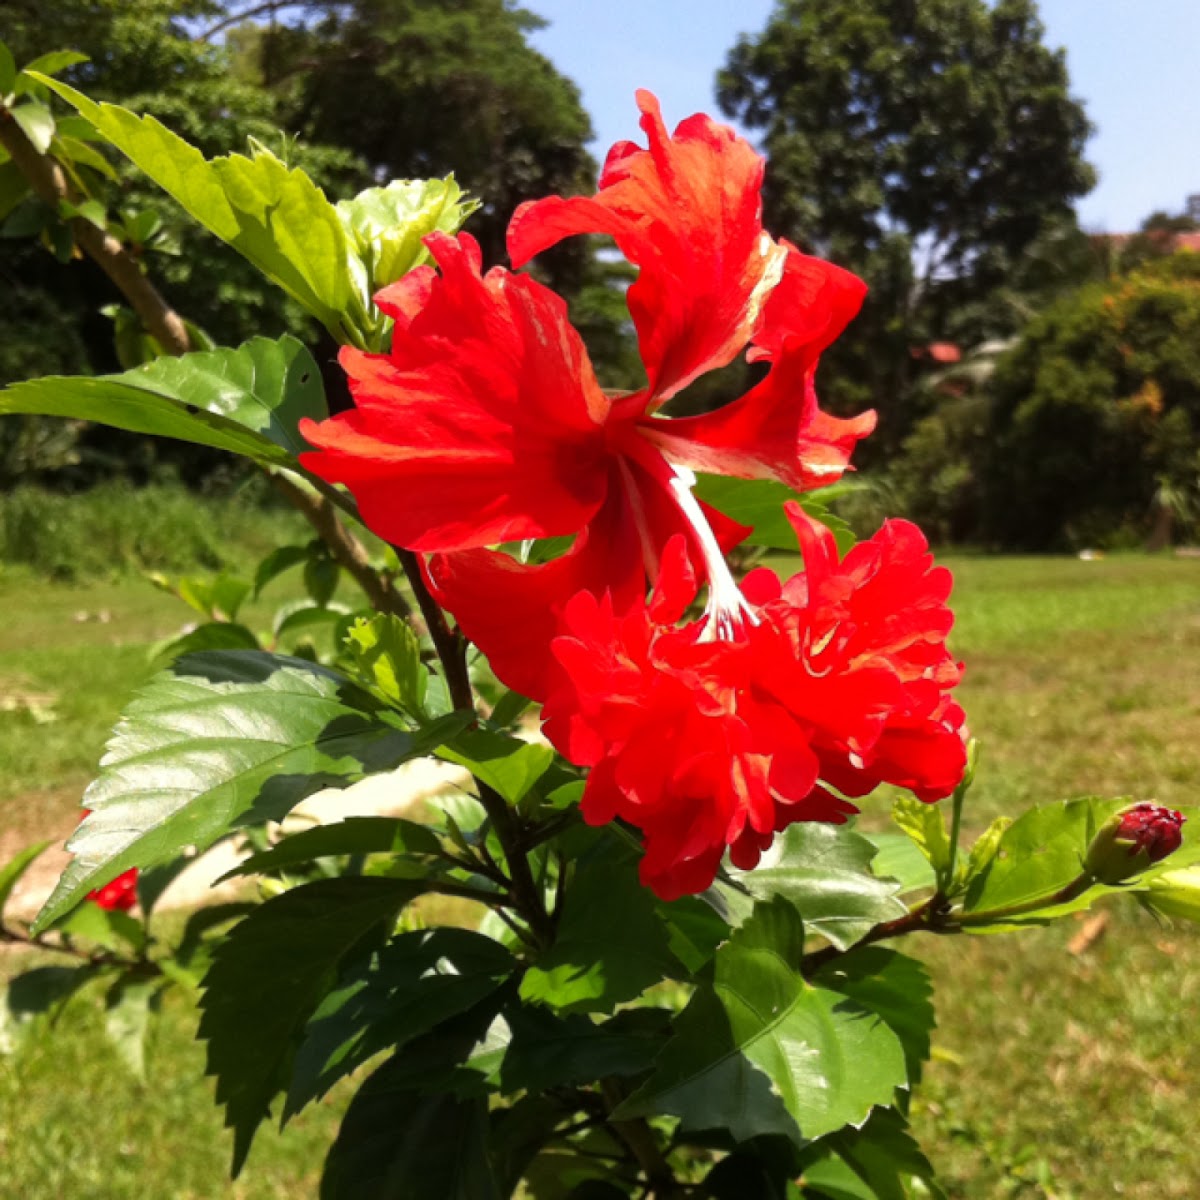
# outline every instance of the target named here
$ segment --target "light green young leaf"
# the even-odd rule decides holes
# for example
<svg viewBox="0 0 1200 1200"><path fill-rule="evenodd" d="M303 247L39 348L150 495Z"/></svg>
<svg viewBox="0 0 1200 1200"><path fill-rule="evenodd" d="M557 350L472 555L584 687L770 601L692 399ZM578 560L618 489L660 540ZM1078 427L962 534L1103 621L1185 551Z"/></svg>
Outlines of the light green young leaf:
<svg viewBox="0 0 1200 1200"><path fill-rule="evenodd" d="M89 420L138 433L165 436L229 451L269 465L294 466L295 456L307 448L296 427L302 418L322 419L328 415L318 368L309 353L296 339L286 335L277 341L257 337L241 347L157 359L123 374L97 377L46 377L18 383L0 392L0 412L44 415Z"/></svg>
<svg viewBox="0 0 1200 1200"><path fill-rule="evenodd" d="M466 731L438 750L438 757L465 767L478 779L493 788L511 805L518 805L552 764L555 752L543 743L529 743L506 734L477 729Z"/></svg>
<svg viewBox="0 0 1200 1200"><path fill-rule="evenodd" d="M15 120L38 153L44 155L48 151L55 132L55 123L54 118L48 107L35 101L30 101L9 110L9 115Z"/></svg>
<svg viewBox="0 0 1200 1200"><path fill-rule="evenodd" d="M871 869L876 850L871 841L844 827L816 823L796 823L778 838L778 846L763 863L750 872L730 872L760 901L783 895L799 910L809 932L821 934L838 947L846 950L877 924L903 916L908 910L897 898L898 887L893 881L878 877ZM745 909L745 899L730 891L724 892L732 910Z"/></svg>
<svg viewBox="0 0 1200 1200"><path fill-rule="evenodd" d="M5 907L15 887L34 862L53 842L46 840L27 847L20 851L0 869L0 920L3 919Z"/></svg>
<svg viewBox="0 0 1200 1200"><path fill-rule="evenodd" d="M988 868L997 854L1002 837L1012 824L1012 817L1002 816L995 819L977 839L971 847L967 861L964 882L968 884Z"/></svg>
<svg viewBox="0 0 1200 1200"><path fill-rule="evenodd" d="M151 116L141 117L120 106L95 102L66 85L39 74L37 79L66 101L200 223L236 249L322 323L338 341L352 341L365 300L351 278L349 238L335 208L302 170L290 168L262 145L252 143L252 156L232 155L210 160Z"/></svg>
<svg viewBox="0 0 1200 1200"><path fill-rule="evenodd" d="M379 690L383 696L406 711L418 715L422 713L430 673L421 660L419 641L408 623L393 614L377 614L369 618L361 618L349 629L347 643L362 679Z"/></svg>
<svg viewBox="0 0 1200 1200"><path fill-rule="evenodd" d="M369 188L351 199L337 202L337 211L368 272L372 293L402 277L430 258L420 239L435 230L454 235L478 205L477 201L463 199L463 192L451 175L444 179L391 181L387 186Z"/></svg>
<svg viewBox="0 0 1200 1200"><path fill-rule="evenodd" d="M677 1020L675 1036L662 1053L650 1078L613 1113L616 1118L657 1115L677 1115L685 1130L728 1129L736 1141L772 1134L787 1136L795 1142L821 1137L847 1125L862 1125L875 1105L887 1105L907 1080L904 1049L895 1032L880 1017L850 997L806 983L799 969L804 943L803 923L791 902L781 897L757 905L751 917L716 954L712 983L701 984Z"/></svg>
<svg viewBox="0 0 1200 1200"><path fill-rule="evenodd" d="M938 805L924 803L914 798L902 797L894 801L892 808L892 820L916 845L937 873L946 872L950 863L950 842L942 809Z"/></svg>
<svg viewBox="0 0 1200 1200"><path fill-rule="evenodd" d="M302 660L252 651L224 651L185 656L152 679L126 708L101 762L101 773L85 794L84 804L92 810L68 843L75 855L34 926L43 930L94 890L132 866L147 867L173 859L189 846L201 851L232 830L267 820L281 820L298 802L326 787L340 787L433 750L449 732L438 723L412 734L380 720L381 703L335 671Z"/></svg>
<svg viewBox="0 0 1200 1200"><path fill-rule="evenodd" d="M1200 923L1200 866L1192 866L1177 870L1168 870L1148 880L1148 890L1142 898L1154 911L1168 916Z"/></svg>

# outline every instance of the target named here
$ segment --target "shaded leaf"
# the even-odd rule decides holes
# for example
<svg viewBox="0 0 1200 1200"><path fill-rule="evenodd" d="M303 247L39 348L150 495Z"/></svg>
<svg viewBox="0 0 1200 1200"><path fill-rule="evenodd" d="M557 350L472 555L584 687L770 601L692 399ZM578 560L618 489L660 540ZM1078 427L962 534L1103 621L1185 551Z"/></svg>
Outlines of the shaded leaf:
<svg viewBox="0 0 1200 1200"><path fill-rule="evenodd" d="M259 1123L268 1116L271 1100L288 1086L288 1067L306 1023L333 982L333 973L367 935L380 930L421 889L412 882L363 877L321 880L286 892L264 903L238 924L216 948L204 980L199 1037L208 1043L207 1073L217 1077L216 1098L226 1109L226 1125L234 1130L233 1174L239 1173Z"/></svg>
<svg viewBox="0 0 1200 1200"><path fill-rule="evenodd" d="M527 971L521 983L521 999L540 1002L562 1012L604 1012L641 994L647 988L678 969L653 894L641 885L637 872L638 851L610 838L598 841L580 860L567 887L555 941Z"/></svg>
<svg viewBox="0 0 1200 1200"><path fill-rule="evenodd" d="M807 984L798 970L803 951L803 925L795 908L782 896L756 905L753 914L715 955L713 981L701 984L676 1022L675 1035L658 1060L653 1075L615 1112L614 1116L678 1115L684 1129L728 1129L738 1142L762 1135L781 1134L794 1140L818 1138L848 1124L861 1124L875 1105L890 1103L894 1090L906 1084L904 1052L899 1039L884 1021L851 998Z"/></svg>
<svg viewBox="0 0 1200 1200"><path fill-rule="evenodd" d="M308 560L309 546L282 546L275 549L260 562L256 570L253 586L253 594L256 598L265 586L284 572Z"/></svg>
<svg viewBox="0 0 1200 1200"><path fill-rule="evenodd" d="M105 1031L119 1058L138 1079L145 1079L146 1042L152 1011L156 1006L162 984L160 980L130 979L118 979L106 996Z"/></svg>
<svg viewBox="0 0 1200 1200"><path fill-rule="evenodd" d="M498 988L515 967L513 956L491 939L466 930L444 928L401 934L348 969L308 1022L296 1059L284 1111L285 1120L328 1091L332 1085L382 1051L406 1045L448 1019L465 1012Z"/></svg>
<svg viewBox="0 0 1200 1200"><path fill-rule="evenodd" d="M153 648L150 655L152 662L161 666L184 655L223 650L256 650L260 648L257 637L245 626L235 622L217 621L203 624L178 637L172 638L160 643Z"/></svg>
<svg viewBox="0 0 1200 1200"><path fill-rule="evenodd" d="M67 844L76 854L36 922L42 930L92 891L132 866L147 867L176 858L188 846L202 851L233 829L283 818L297 803L325 787L340 787L372 773L386 770L432 750L459 721L438 722L412 734L377 720L379 702L333 670L300 660L253 651L226 651L185 656L152 679L126 708L101 761L101 774L85 793L85 805L93 810Z"/></svg>
<svg viewBox="0 0 1200 1200"><path fill-rule="evenodd" d="M89 964L77 966L52 966L36 967L12 978L0 993L0 1053L9 1054L19 1051L40 1017L51 1015L77 991L97 975L97 969Z"/></svg>
<svg viewBox="0 0 1200 1200"><path fill-rule="evenodd" d="M308 350L287 334L277 341L256 337L239 348L197 352L177 357L161 357L122 374L96 377L46 377L18 383L0 391L0 413L25 413L88 420L138 433L158 435L217 448L273 465L294 465L295 455L308 448L295 428L302 417L322 418L328 416L319 372Z"/></svg>

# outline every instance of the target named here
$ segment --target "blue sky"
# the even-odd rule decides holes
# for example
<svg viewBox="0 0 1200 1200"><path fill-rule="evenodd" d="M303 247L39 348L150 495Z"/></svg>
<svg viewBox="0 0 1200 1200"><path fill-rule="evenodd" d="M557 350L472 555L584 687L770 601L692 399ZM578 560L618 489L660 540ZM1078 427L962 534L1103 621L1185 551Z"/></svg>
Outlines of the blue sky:
<svg viewBox="0 0 1200 1200"><path fill-rule="evenodd" d="M1097 188L1079 204L1080 219L1087 228L1115 232L1133 230L1154 208L1180 212L1188 193L1200 193L1200 80L1195 63L1200 45L1200 0L1042 0L1040 7L1049 45L1066 48L1073 93L1083 100L1096 130L1087 154L1101 176ZM761 30L774 6L773 0L539 0L524 0L524 6L551 21L550 27L533 35L534 44L579 85L597 134L595 148L598 158L612 141L639 136L632 93L641 85L659 95L669 125L697 110L718 114L713 96L714 76L739 33Z"/></svg>

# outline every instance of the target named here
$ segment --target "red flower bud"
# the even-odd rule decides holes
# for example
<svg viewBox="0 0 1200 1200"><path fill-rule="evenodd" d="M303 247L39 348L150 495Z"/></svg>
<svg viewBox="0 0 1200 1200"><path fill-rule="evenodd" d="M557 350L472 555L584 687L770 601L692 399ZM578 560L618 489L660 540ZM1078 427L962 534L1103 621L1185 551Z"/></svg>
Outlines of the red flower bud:
<svg viewBox="0 0 1200 1200"><path fill-rule="evenodd" d="M1149 802L1143 802L1127 807L1114 814L1098 831L1088 849L1085 864L1090 874L1099 881L1110 884L1118 883L1137 874L1176 851L1182 843L1182 826L1185 820L1180 812Z"/></svg>

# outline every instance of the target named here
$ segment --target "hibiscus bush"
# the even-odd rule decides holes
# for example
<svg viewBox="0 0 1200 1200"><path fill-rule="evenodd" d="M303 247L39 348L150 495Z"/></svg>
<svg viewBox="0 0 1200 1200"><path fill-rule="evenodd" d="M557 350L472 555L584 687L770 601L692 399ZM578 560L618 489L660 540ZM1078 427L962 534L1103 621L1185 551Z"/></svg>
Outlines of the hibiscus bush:
<svg viewBox="0 0 1200 1200"><path fill-rule="evenodd" d="M395 181L333 206L307 177L263 148L210 161L160 124L61 85L44 64L0 79L0 137L15 179L64 187L46 227L112 266L128 248L91 178L76 144L119 151L318 320L338 342L354 405L331 414L315 358L292 337L188 351L186 324L139 292L146 362L117 376L33 379L0 392L0 411L89 420L229 451L254 461L314 525L312 543L278 547L252 579L159 580L202 614L202 624L159 652L164 665L124 708L69 846L75 856L35 922L2 921L3 939L63 956L14 978L0 1013L0 1041L10 1050L80 987L103 987L110 1031L137 1069L152 1012L172 988L199 995L200 1028L239 1170L264 1119L289 1120L336 1085L353 1094L322 1174L323 1198L372 1198L896 1198L939 1195L933 1168L907 1131L906 1112L929 1052L934 1013L929 979L901 935L1014 932L1079 911L1115 891L1185 920L1200 913L1199 853L1182 835L1186 814L1128 798L1055 801L998 821L968 848L959 838L976 756L954 689L964 670L949 648L951 579L914 525L892 520L857 545L823 502L875 417L835 418L820 410L814 384L819 356L855 315L865 287L761 228L762 159L732 131L698 114L668 133L653 95L638 93L646 142L612 149L596 195L528 202L512 216L508 249L517 268L567 236L607 234L638 272L627 297L647 380L635 393L605 391L560 299L532 276L485 264L464 224L473 208L450 181ZM306 798L429 756L457 765L465 782L414 817L359 817L297 829L284 818ZM154 918L164 887L198 854L228 838L239 844L246 898L198 910L173 937ZM668 418L663 404L743 353L762 373L743 397L701 416ZM302 567L307 598L280 613L268 642L237 621L247 595ZM800 553L790 578L761 566L739 579L727 557L736 546ZM35 845L0 871L0 908L38 852ZM892 817L887 833L853 827L862 803ZM51 91L75 111L58 124ZM356 599L333 601L343 575Z"/></svg>

